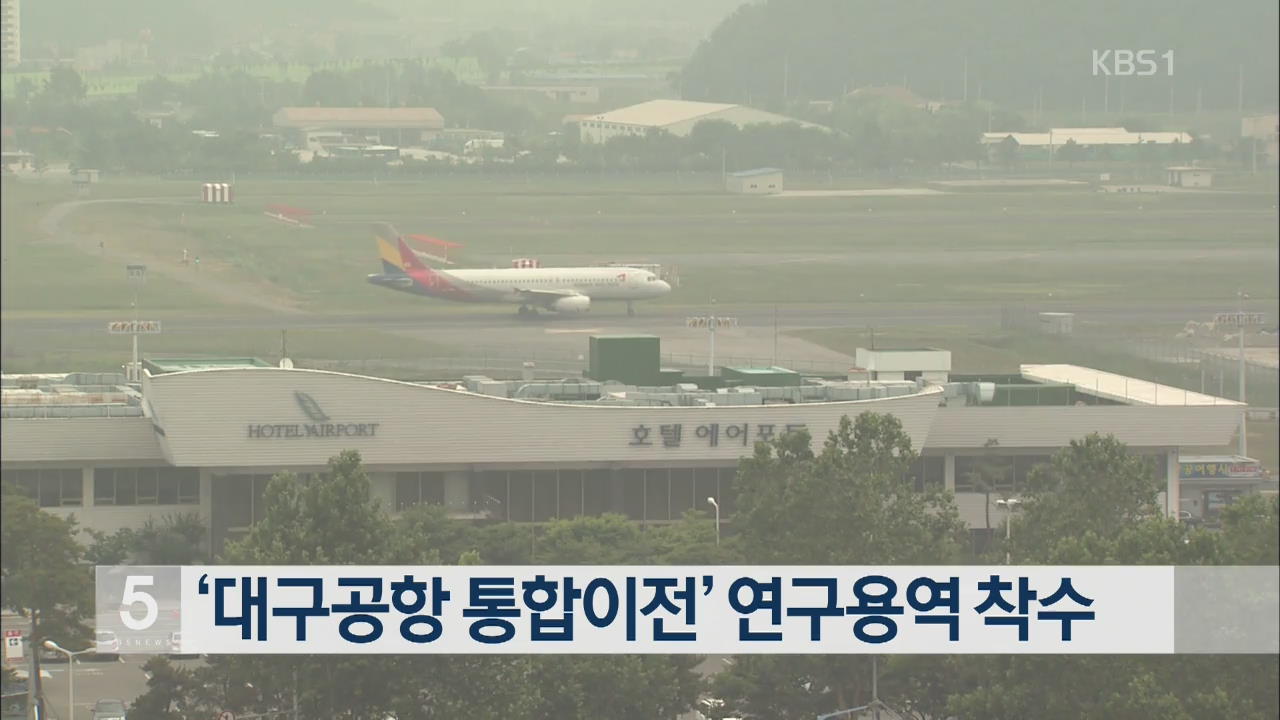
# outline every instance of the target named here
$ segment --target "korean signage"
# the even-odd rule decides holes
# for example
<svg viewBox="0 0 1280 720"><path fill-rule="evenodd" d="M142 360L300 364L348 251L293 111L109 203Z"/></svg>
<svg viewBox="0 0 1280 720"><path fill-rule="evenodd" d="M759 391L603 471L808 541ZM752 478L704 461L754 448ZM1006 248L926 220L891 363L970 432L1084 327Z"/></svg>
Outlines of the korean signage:
<svg viewBox="0 0 1280 720"><path fill-rule="evenodd" d="M112 321L107 323L107 331L111 334L159 334L163 331L161 321L152 321Z"/></svg>
<svg viewBox="0 0 1280 720"><path fill-rule="evenodd" d="M686 317L686 326L692 328L706 329L711 328L738 327L738 319L734 317L704 316Z"/></svg>
<svg viewBox="0 0 1280 720"><path fill-rule="evenodd" d="M246 426L247 437L253 439L288 439L344 437L375 437L381 422L348 422L334 421L310 394L295 390L294 398L298 407L310 423L251 423Z"/></svg>
<svg viewBox="0 0 1280 720"><path fill-rule="evenodd" d="M1214 318L1214 325L1223 325L1236 327L1244 325L1261 325L1266 323L1266 313L1248 312L1232 312L1230 313L1217 313Z"/></svg>
<svg viewBox="0 0 1280 720"><path fill-rule="evenodd" d="M1185 480L1192 479L1250 479L1259 477L1263 474L1260 464L1253 462L1187 462L1180 464L1180 478Z"/></svg>
<svg viewBox="0 0 1280 720"><path fill-rule="evenodd" d="M22 631L17 629L6 629L4 632L5 648L4 655L5 661L11 663L19 663L23 661L24 657L24 643Z"/></svg>
<svg viewBox="0 0 1280 720"><path fill-rule="evenodd" d="M758 441L765 442L773 440L776 435L807 429L807 424L765 424L735 423L731 424L713 423L698 425L672 424L636 425L631 428L630 447L660 446L666 448L678 448L688 444L717 448L722 443L747 447Z"/></svg>

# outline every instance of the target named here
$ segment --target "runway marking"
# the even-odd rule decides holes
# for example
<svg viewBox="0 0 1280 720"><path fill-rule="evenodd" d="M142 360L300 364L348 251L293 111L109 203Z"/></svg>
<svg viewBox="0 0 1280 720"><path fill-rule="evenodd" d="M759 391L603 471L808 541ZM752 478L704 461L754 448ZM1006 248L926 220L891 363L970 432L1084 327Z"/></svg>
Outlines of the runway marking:
<svg viewBox="0 0 1280 720"><path fill-rule="evenodd" d="M590 328L588 329L546 329L543 331L547 334L571 334L575 333L579 334L584 333L597 333L601 332L601 328Z"/></svg>

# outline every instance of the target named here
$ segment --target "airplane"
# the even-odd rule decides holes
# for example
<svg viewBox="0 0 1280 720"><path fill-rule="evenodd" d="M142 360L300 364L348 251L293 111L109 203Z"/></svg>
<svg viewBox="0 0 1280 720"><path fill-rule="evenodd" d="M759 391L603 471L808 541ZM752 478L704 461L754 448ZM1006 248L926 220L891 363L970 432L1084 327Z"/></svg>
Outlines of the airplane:
<svg viewBox="0 0 1280 720"><path fill-rule="evenodd" d="M669 293L672 287L650 270L615 266L593 267L466 269L432 269L422 259L431 256L411 249L398 234L386 226L380 226L375 233L384 272L367 275L367 281L377 286L414 294L460 302L517 304L519 316L534 316L541 309L562 314L588 313L594 301L624 301L629 315L635 315L633 301L655 298Z"/></svg>

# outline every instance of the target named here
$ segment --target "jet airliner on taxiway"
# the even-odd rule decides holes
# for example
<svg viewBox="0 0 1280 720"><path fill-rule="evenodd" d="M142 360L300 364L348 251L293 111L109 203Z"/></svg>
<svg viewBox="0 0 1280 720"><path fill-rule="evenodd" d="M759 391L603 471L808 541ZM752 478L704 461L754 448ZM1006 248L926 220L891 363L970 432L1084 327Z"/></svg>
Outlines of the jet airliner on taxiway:
<svg viewBox="0 0 1280 720"><path fill-rule="evenodd" d="M452 301L518 305L520 315L536 314L539 308L559 313L571 314L588 312L594 301L624 301L629 315L634 314L633 301L658 297L670 293L671 285L649 270L617 266L599 267L465 269L433 269L393 231L379 227L376 236L384 272L368 275L368 282L385 288Z"/></svg>

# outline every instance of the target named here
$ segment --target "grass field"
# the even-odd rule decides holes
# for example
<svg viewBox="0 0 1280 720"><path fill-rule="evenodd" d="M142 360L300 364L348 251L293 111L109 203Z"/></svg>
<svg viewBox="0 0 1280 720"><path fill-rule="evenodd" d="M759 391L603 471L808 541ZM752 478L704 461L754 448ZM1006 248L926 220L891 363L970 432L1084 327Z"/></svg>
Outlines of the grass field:
<svg viewBox="0 0 1280 720"><path fill-rule="evenodd" d="M465 245L463 257L479 266L506 265L512 257L541 257L546 261L630 260L669 263L679 267L684 285L665 302L688 305L713 297L720 302L885 302L1008 301L1042 299L1105 301L1223 298L1246 286L1255 298L1277 298L1276 212L1273 194L1120 195L1067 192L856 198L751 198L706 192L704 187L616 183L612 186L471 178L444 178L420 183L238 182L235 206L202 205L192 200L197 183L156 182L102 187L105 195L173 198L169 203L91 204L69 215L64 225L91 251L101 242L153 264L175 263L184 248L202 257L201 272L308 311L398 310L422 302L365 285L363 275L378 269L368 224L384 219L405 232L426 233ZM33 269L5 276L4 309L94 309L119 302L97 284L92 263L72 263L64 281L46 286L42 269L66 262L65 256L38 251L39 233L24 227L5 240L7 260ZM24 187L12 193L4 214L37 215L68 195L66 188ZM276 202L315 210L314 230L300 230L266 219L262 208ZM159 304L199 310L209 302L158 287Z"/></svg>
<svg viewBox="0 0 1280 720"><path fill-rule="evenodd" d="M234 206L196 203L199 181L107 179L92 190L91 203L51 213L60 204L78 199L67 184L4 180L2 217L4 266L2 301L4 316L117 318L128 311L132 296L122 265L135 261L151 268L139 302L145 316L166 319L200 314L232 317L274 313L419 315L490 312L494 309L454 305L381 290L363 279L379 268L369 224L389 220L405 233L424 233L465 245L460 257L467 266L507 266L513 257L539 257L548 265L608 261L657 262L678 267L682 286L659 303L674 307L721 303L983 303L1075 301L1120 308L1131 302L1170 303L1231 299L1239 286L1272 308L1279 294L1275 178L1264 178L1245 193L1116 195L1074 191L966 193L920 197L781 198L730 196L716 190L718 177L669 174L633 177L441 176L410 182L240 179ZM937 329L936 341L953 349L957 371L1011 368L1048 348L1011 344L959 327ZM48 337L48 348L25 348L53 359L107 350L112 339L104 335L79 339ZM264 217L263 207L277 203L311 209L315 229L297 229ZM255 348L253 334L215 333L201 340L228 353ZM839 349L850 343L849 331L815 331L814 341ZM361 339L366 349L394 348L395 337ZM203 260L199 270L180 264L183 249ZM321 343L318 352L340 354Z"/></svg>

